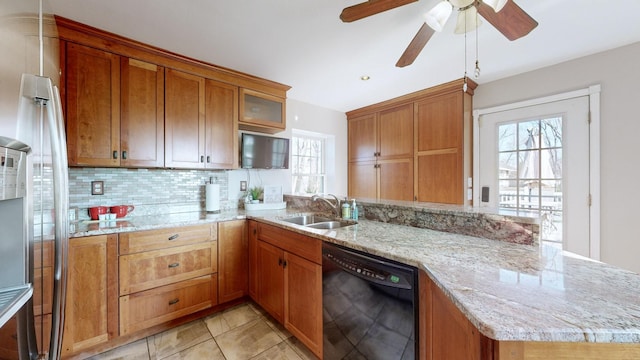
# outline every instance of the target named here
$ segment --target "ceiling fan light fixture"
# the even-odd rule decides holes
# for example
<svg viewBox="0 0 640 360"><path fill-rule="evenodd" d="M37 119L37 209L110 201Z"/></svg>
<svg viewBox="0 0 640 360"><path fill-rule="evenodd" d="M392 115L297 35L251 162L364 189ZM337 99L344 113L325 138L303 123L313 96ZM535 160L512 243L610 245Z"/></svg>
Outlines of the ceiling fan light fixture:
<svg viewBox="0 0 640 360"><path fill-rule="evenodd" d="M466 32L472 31L482 24L481 21L477 15L477 11L476 7L471 7L465 10L460 10L458 13L457 21L454 33L458 34L462 34Z"/></svg>
<svg viewBox="0 0 640 360"><path fill-rule="evenodd" d="M452 4L447 1L443 0L435 6L428 12L425 15L425 22L434 30L439 32L443 30L445 24L451 15L453 8Z"/></svg>
<svg viewBox="0 0 640 360"><path fill-rule="evenodd" d="M482 0L482 2L492 8L496 13L500 11L506 4L508 0Z"/></svg>

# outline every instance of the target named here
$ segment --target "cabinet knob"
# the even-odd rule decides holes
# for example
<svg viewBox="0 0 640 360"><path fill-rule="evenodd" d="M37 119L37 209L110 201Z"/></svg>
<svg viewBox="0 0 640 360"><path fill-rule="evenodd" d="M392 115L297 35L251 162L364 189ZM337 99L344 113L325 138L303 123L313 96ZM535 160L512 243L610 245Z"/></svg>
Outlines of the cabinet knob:
<svg viewBox="0 0 640 360"><path fill-rule="evenodd" d="M287 267L287 262L286 259L283 263L283 269Z"/></svg>
<svg viewBox="0 0 640 360"><path fill-rule="evenodd" d="M206 157L206 162L209 163L211 162L211 157L209 156Z"/></svg>
<svg viewBox="0 0 640 360"><path fill-rule="evenodd" d="M279 257L278 264L280 266L282 266L283 262L284 261L280 258Z"/></svg>
<svg viewBox="0 0 640 360"><path fill-rule="evenodd" d="M204 155L201 155L200 160L201 163L204 163Z"/></svg>

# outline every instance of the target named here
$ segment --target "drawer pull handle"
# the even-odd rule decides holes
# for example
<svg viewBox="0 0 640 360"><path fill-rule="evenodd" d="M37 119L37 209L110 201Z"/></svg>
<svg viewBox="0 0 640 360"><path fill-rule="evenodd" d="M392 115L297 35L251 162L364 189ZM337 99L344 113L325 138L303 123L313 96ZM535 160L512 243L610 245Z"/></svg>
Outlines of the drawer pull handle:
<svg viewBox="0 0 640 360"><path fill-rule="evenodd" d="M168 238L168 242L169 241L175 240L179 238L179 234L176 234L171 236Z"/></svg>
<svg viewBox="0 0 640 360"><path fill-rule="evenodd" d="M176 263L169 264L168 267L169 268L175 268L179 266L179 263L176 262Z"/></svg>
<svg viewBox="0 0 640 360"><path fill-rule="evenodd" d="M168 304L171 305L173 305L179 302L179 300L177 297L176 299L170 300Z"/></svg>

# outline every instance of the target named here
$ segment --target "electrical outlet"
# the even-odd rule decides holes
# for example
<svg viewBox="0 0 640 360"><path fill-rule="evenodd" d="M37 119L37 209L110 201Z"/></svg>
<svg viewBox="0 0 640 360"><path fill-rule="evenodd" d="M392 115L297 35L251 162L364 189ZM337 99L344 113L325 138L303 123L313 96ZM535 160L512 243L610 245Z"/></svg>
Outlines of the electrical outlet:
<svg viewBox="0 0 640 360"><path fill-rule="evenodd" d="M246 191L247 189L247 181L240 181L240 191Z"/></svg>
<svg viewBox="0 0 640 360"><path fill-rule="evenodd" d="M92 181L91 184L91 194L94 195L103 195L104 193L104 182L102 181Z"/></svg>

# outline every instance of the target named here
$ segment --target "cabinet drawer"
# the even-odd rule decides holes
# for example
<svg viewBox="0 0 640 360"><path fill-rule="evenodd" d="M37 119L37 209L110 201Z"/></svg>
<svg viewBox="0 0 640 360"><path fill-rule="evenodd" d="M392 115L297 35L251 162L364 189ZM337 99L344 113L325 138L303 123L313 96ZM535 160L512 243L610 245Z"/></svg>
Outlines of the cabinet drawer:
<svg viewBox="0 0 640 360"><path fill-rule="evenodd" d="M321 244L322 246L321 240L306 236L298 233L273 226L260 223L258 225L258 238L261 240L271 244L296 255L305 258L318 264L322 264Z"/></svg>
<svg viewBox="0 0 640 360"><path fill-rule="evenodd" d="M200 276L217 272L217 241L211 242L177 247L134 254L120 256L119 261L120 287L120 296L157 287Z"/></svg>
<svg viewBox="0 0 640 360"><path fill-rule="evenodd" d="M217 305L217 275L213 274L137 293L120 297L120 335L124 335L159 324Z"/></svg>
<svg viewBox="0 0 640 360"><path fill-rule="evenodd" d="M180 227L125 233L119 234L119 248L120 254L128 254L179 246L217 240L217 223L211 224Z"/></svg>

